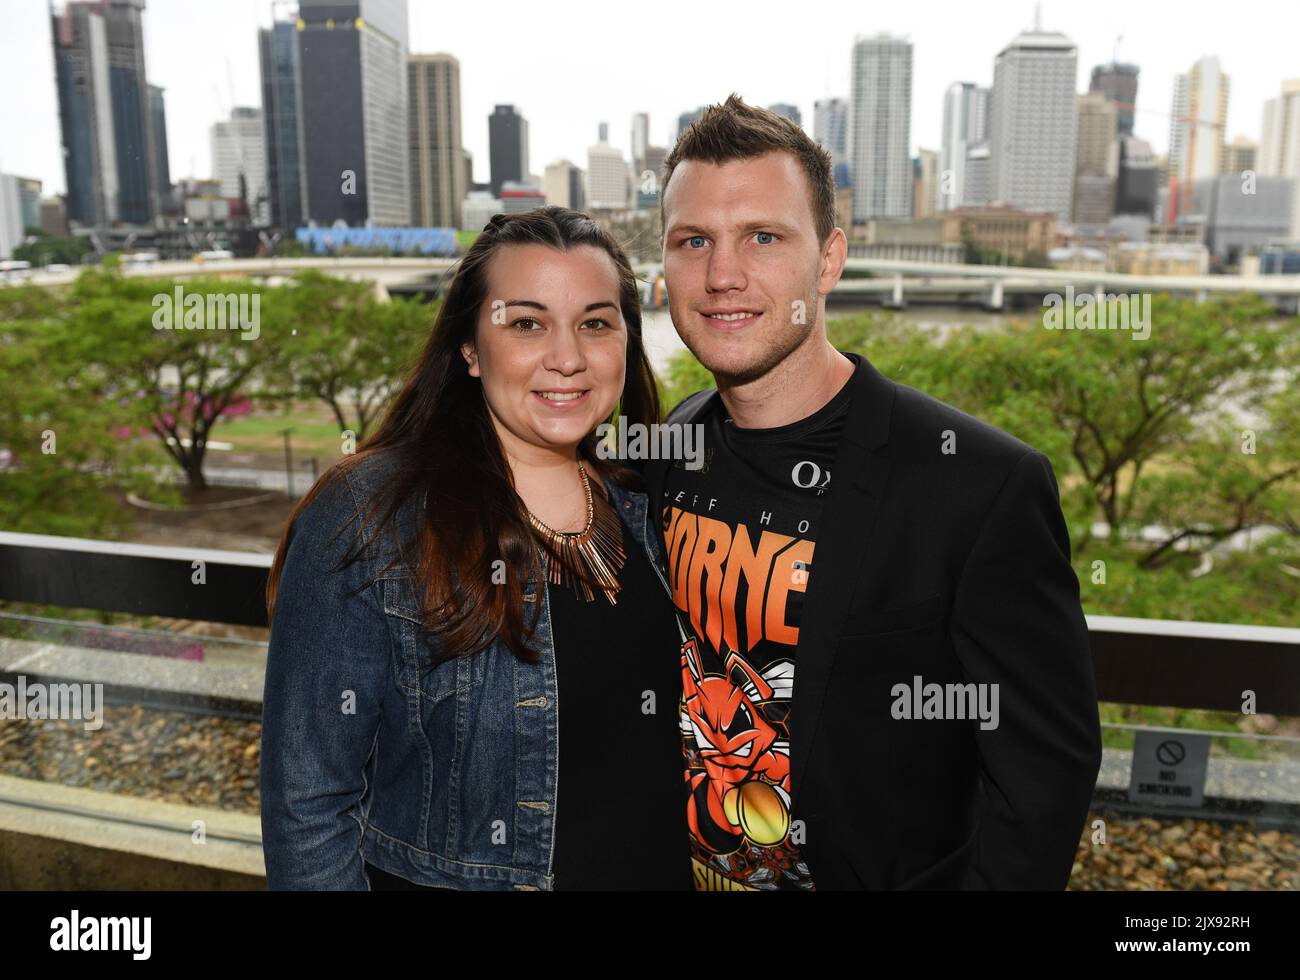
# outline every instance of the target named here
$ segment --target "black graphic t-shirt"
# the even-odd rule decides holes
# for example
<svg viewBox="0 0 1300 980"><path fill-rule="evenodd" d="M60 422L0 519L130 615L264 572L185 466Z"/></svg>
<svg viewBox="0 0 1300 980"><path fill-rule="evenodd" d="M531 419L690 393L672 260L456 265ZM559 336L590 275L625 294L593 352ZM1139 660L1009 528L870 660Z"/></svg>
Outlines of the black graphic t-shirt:
<svg viewBox="0 0 1300 980"><path fill-rule="evenodd" d="M670 584L683 633L681 731L686 770L687 814L695 887L699 890L813 890L815 881L799 852L800 830L790 816L790 732L788 724L795 674L795 656L805 592L810 578L822 504L853 391L848 382L820 411L795 423L770 429L740 429L728 418L721 402L698 422L704 425L704 463L698 471L677 460L668 472L661 514Z"/></svg>

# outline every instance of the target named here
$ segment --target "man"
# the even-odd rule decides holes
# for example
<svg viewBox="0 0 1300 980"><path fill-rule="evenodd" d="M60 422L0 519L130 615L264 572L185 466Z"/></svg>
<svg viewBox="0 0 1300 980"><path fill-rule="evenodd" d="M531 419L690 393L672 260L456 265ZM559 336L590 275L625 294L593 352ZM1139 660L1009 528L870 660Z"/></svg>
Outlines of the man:
<svg viewBox="0 0 1300 980"><path fill-rule="evenodd" d="M732 96L685 132L664 163L661 202L664 268L673 322L681 338L718 384L683 401L669 421L703 427L704 465L650 461L645 470L651 503L657 501L667 574L684 636L682 720L688 823L697 889L1064 889L1100 765L1100 731L1088 638L1053 471L1045 456L1010 435L879 373L862 355L838 352L826 338L825 301L846 263L846 238L835 225L831 159L797 125Z"/></svg>

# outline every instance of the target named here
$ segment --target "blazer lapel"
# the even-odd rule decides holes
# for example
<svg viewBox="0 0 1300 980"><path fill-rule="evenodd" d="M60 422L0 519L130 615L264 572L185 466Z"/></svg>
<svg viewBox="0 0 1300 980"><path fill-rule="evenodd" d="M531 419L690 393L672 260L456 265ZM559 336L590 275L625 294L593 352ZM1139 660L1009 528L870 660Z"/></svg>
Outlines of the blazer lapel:
<svg viewBox="0 0 1300 980"><path fill-rule="evenodd" d="M893 382L882 376L863 355L853 378L854 392L819 521L817 539L806 591L795 658L795 679L790 718L791 742L791 808L798 799L825 696L841 626L847 614L859 570L867 554L880 502L887 488L890 460L874 451L887 442L895 389Z"/></svg>

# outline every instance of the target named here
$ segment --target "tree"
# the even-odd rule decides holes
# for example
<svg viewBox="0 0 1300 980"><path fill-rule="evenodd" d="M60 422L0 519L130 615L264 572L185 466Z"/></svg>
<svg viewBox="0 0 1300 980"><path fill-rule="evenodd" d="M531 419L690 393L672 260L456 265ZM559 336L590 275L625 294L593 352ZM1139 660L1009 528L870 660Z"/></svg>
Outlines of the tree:
<svg viewBox="0 0 1300 980"><path fill-rule="evenodd" d="M81 342L68 305L51 292L28 286L0 289L0 379L5 395L0 401L0 449L5 450L5 463L0 469L0 525L17 531L84 537L114 537L127 523L111 492L115 488L144 492L155 479L144 468L146 446L119 437L120 430L146 421L138 403L111 376L89 369L80 359Z"/></svg>
<svg viewBox="0 0 1300 980"><path fill-rule="evenodd" d="M858 341L881 370L1013 433L1049 456L1068 494L1063 494L1077 553L1085 549L1097 516L1107 523L1112 544L1120 541L1126 527L1151 521L1159 513L1174 521L1170 534L1184 534L1207 519L1225 537L1239 521L1283 520L1277 508L1295 486L1296 475L1285 462L1294 442L1280 434L1271 443L1272 456L1225 465L1225 426L1232 429L1234 415L1262 411L1279 434L1296 411L1276 393L1296 387L1300 358L1295 357L1298 321L1279 322L1269 305L1250 295L1201 304L1158 296L1151 298L1148 339L1139 340L1134 329L1046 330L1042 320L1014 322L1003 331L953 330L945 339L866 328L861 323L833 324L833 337ZM1182 508L1162 507L1159 494L1173 495L1179 485L1172 475L1158 482L1148 478L1153 466L1163 473L1214 475L1197 493L1182 493Z"/></svg>
<svg viewBox="0 0 1300 980"><path fill-rule="evenodd" d="M276 382L266 395L283 400L299 397L319 399L328 406L342 432L353 431L358 442L366 436L398 388L430 332L438 307L402 299L379 302L370 284L342 280L308 270L277 291L274 316L268 324L270 338L279 354L269 374Z"/></svg>
<svg viewBox="0 0 1300 980"><path fill-rule="evenodd" d="M82 261L82 257L94 250L87 237L54 237L38 234L14 248L14 260L30 262L33 267L43 267L53 264L79 265Z"/></svg>
<svg viewBox="0 0 1300 980"><path fill-rule="evenodd" d="M148 429L157 435L165 451L183 471L192 492L206 489L203 467L209 433L219 419L242 404L276 356L264 331L263 290L257 283L239 279L194 278L183 284L144 278L125 278L111 268L83 273L72 289L68 328L62 335L67 363L82 365L78 375L113 379L123 391L132 392L147 413Z"/></svg>
<svg viewBox="0 0 1300 980"><path fill-rule="evenodd" d="M1219 417L1201 437L1190 442L1166 468L1143 481L1137 522L1168 528L1167 536L1148 550L1139 563L1145 568L1159 568L1180 551L1197 556L1245 530L1274 527L1293 535L1300 535L1300 390L1291 387L1270 397L1255 420L1245 423L1235 417Z"/></svg>

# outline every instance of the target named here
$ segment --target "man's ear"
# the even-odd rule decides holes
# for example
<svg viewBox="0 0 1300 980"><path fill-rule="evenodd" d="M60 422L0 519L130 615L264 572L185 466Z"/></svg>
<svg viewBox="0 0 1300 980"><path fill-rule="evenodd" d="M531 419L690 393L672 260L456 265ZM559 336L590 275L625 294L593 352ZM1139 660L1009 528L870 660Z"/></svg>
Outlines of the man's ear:
<svg viewBox="0 0 1300 980"><path fill-rule="evenodd" d="M467 342L460 347L461 352L469 367L469 375L473 377L480 377L477 352L471 343Z"/></svg>
<svg viewBox="0 0 1300 980"><path fill-rule="evenodd" d="M828 239L824 251L819 280L819 291L824 295L828 294L840 279L847 260L847 239L842 229L835 227Z"/></svg>

